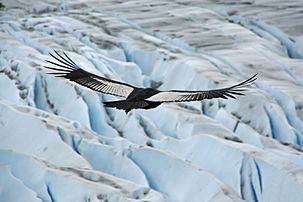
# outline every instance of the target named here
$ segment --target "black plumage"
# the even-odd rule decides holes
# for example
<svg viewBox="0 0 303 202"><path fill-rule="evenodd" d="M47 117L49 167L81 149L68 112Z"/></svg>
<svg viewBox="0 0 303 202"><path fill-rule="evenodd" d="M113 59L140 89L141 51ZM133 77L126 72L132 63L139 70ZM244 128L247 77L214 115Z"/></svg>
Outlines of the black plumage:
<svg viewBox="0 0 303 202"><path fill-rule="evenodd" d="M56 60L56 62L45 60L56 67L45 66L45 68L55 71L48 73L59 77L63 77L98 92L109 94L126 98L125 100L112 101L108 102L103 102L105 106L124 110L127 114L130 110L139 108L146 109L154 108L165 102L178 102L197 101L205 99L220 98L226 99L229 98L236 98L235 95L244 95L243 91L257 79L257 73L250 78L238 84L225 88L211 90L195 91L181 91L179 90L163 91L151 88L138 88L126 83L116 81L90 73L82 69L64 52L60 54L55 50L55 54L49 53Z"/></svg>

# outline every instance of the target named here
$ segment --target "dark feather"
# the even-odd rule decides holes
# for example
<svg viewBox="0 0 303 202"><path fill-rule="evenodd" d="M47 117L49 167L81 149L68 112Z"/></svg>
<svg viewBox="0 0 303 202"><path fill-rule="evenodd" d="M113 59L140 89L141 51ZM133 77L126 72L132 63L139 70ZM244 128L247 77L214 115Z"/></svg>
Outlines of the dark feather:
<svg viewBox="0 0 303 202"><path fill-rule="evenodd" d="M45 61L57 67L53 67L45 66L47 69L55 71L49 73L57 76L58 77L63 77L96 91L117 96L126 97L133 91L134 87L128 84L116 81L99 76L88 72L80 68L64 51L62 56L55 50L56 55L49 53L57 62L47 60Z"/></svg>
<svg viewBox="0 0 303 202"><path fill-rule="evenodd" d="M257 78L257 73L250 78L240 83L227 88L218 89L205 91L180 91L176 90L168 91L163 91L156 94L147 99L148 101L159 102L179 102L192 101L196 101L205 99L220 98L227 99L227 96L231 98L236 99L235 95L244 95L243 93L239 93L246 90L245 88L253 84L253 83ZM191 95L193 96L188 96Z"/></svg>

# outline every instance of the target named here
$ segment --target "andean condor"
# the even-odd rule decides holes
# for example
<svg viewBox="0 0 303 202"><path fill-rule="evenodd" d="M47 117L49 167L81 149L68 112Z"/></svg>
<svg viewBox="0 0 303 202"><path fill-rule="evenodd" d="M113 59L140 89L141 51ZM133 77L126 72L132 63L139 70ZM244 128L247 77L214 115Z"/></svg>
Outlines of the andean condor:
<svg viewBox="0 0 303 202"><path fill-rule="evenodd" d="M133 86L129 84L105 78L88 72L82 69L63 51L63 55L55 51L56 55L49 53L59 63L47 60L46 61L53 65L57 66L56 68L47 66L45 68L56 71L48 73L59 77L63 77L98 92L109 94L126 98L125 100L112 101L108 102L103 102L106 107L110 107L125 110L126 114L131 110L140 108L147 109L155 108L164 102L180 102L197 101L205 99L220 98L227 99L228 97L236 99L234 95L244 95L242 92L246 90L245 88L252 84L257 78L257 73L250 78L238 84L225 88L216 89L212 90L190 91L173 90L167 91L162 91L152 88L141 88Z"/></svg>

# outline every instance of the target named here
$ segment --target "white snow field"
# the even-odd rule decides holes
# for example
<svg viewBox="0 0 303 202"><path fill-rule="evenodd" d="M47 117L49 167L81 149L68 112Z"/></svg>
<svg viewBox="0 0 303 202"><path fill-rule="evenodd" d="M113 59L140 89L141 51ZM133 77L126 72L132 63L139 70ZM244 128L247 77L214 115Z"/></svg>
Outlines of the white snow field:
<svg viewBox="0 0 303 202"><path fill-rule="evenodd" d="M96 0L57 1L53 0L2 0L0 4L0 202L72 202L93 201L112 202L137 201L200 202L204 201L221 202L230 201L303 202L303 1L267 0L194 0L190 1L172 0L132 0L128 1ZM53 50L64 51L85 70L113 79L130 83L137 86L158 88L162 90L179 89L193 90L218 88L238 83L258 72L258 81L250 87L245 96L241 96L236 100L215 99L198 102L164 104L152 110L133 110L127 116L123 111L105 108L101 102L120 98L96 93L74 83L48 75L43 66Z"/></svg>

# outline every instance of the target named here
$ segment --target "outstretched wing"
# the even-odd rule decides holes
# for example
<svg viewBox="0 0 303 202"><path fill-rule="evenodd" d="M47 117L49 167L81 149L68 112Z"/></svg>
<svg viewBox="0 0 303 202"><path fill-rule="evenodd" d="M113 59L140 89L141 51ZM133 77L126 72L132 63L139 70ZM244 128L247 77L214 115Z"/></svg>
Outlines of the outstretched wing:
<svg viewBox="0 0 303 202"><path fill-rule="evenodd" d="M95 91L113 95L117 96L126 97L136 88L128 84L116 81L99 76L88 72L80 68L75 62L71 60L65 52L63 52L64 55L60 54L55 50L56 55L49 53L57 62L46 60L49 63L56 66L56 68L47 66L43 66L46 68L54 71L49 73L54 75L58 77L63 77L70 80L75 82L81 85L89 88Z"/></svg>
<svg viewBox="0 0 303 202"><path fill-rule="evenodd" d="M212 90L204 91L174 91L176 90L170 91L164 91L156 94L145 100L148 100L146 101L159 102L178 102L195 101L204 100L202 99L222 98L227 99L228 97L236 99L235 95L245 95L241 92L245 91L245 87L247 87L252 84L257 78L257 73L250 78L240 83L230 87Z"/></svg>

